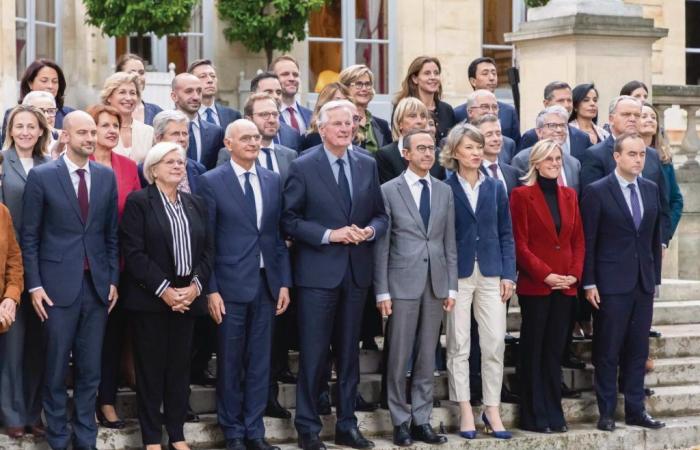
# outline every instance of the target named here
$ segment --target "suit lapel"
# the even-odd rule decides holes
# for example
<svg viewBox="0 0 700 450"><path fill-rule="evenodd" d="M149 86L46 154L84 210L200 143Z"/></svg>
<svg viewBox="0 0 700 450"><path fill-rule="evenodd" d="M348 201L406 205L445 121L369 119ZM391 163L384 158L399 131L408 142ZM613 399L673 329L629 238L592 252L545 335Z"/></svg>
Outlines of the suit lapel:
<svg viewBox="0 0 700 450"><path fill-rule="evenodd" d="M575 216L574 211L569 207L572 204L570 191L560 188L557 190L558 194L558 203L560 214L560 229L559 236L562 236L572 228L575 221Z"/></svg>
<svg viewBox="0 0 700 450"><path fill-rule="evenodd" d="M625 216L630 226L633 230L636 230L632 216L629 208L622 192L622 189L613 172L608 177L608 186L611 193L623 215Z"/></svg>
<svg viewBox="0 0 700 450"><path fill-rule="evenodd" d="M74 188L66 165L62 158L59 158L56 162L56 172L58 181L62 188L73 210L76 214L80 222L83 223L78 202L76 193Z"/></svg>
<svg viewBox="0 0 700 450"><path fill-rule="evenodd" d="M256 230L257 228L257 218L252 216L245 202L244 193L239 181L230 163L225 165L224 173L221 174L222 182L227 188L232 195L235 201L237 202L240 209L248 218Z"/></svg>
<svg viewBox="0 0 700 450"><path fill-rule="evenodd" d="M10 168L24 181L26 182L27 174L25 173L24 168L21 163L19 156L14 148L11 148L7 153L7 160L8 158Z"/></svg>
<svg viewBox="0 0 700 450"><path fill-rule="evenodd" d="M148 185L148 193L149 203L153 211L157 221L163 233L163 236L166 241L166 246L172 262L174 261L174 257L172 245L168 245L167 242L172 242L172 234L166 214L165 208L160 194L155 184Z"/></svg>
<svg viewBox="0 0 700 450"><path fill-rule="evenodd" d="M88 217L86 225L90 223L93 218L95 209L93 205L97 206L97 200L104 185L105 185L106 179L95 172L100 171L96 168L97 164L91 161L87 161L90 167L90 183L89 198Z"/></svg>
<svg viewBox="0 0 700 450"><path fill-rule="evenodd" d="M197 237L201 235L200 225L201 223L201 219L190 195L186 193L180 193L180 197L183 205L184 210L188 220L191 234L191 250L193 258L196 262L196 255L198 255L200 251L199 247L200 241Z"/></svg>
<svg viewBox="0 0 700 450"><path fill-rule="evenodd" d="M265 222L266 217L265 217L268 212L272 212L271 206L273 199L271 189L272 174L265 170L258 170L258 179L260 186L262 201L262 208L260 229L262 229L263 225ZM256 226L257 224L257 218L256 220ZM279 158L278 163L279 165Z"/></svg>
<svg viewBox="0 0 700 450"><path fill-rule="evenodd" d="M397 190L407 207L408 211L423 233L427 236L428 231L426 229L421 216L409 187L403 173L398 177L398 181L396 185Z"/></svg>
<svg viewBox="0 0 700 450"><path fill-rule="evenodd" d="M320 178L324 181L335 200L338 205L343 205L343 201L341 197L339 186L335 178L324 149L321 146L317 151L317 153L315 157L318 169L317 172ZM349 219L349 211L347 212L341 207Z"/></svg>
<svg viewBox="0 0 700 450"><path fill-rule="evenodd" d="M645 221L649 214L648 213L651 207L652 201L651 192L647 188L646 184L638 180L638 183L640 195L640 200L644 208L642 216L642 223ZM641 222L640 227L641 229Z"/></svg>
<svg viewBox="0 0 700 450"><path fill-rule="evenodd" d="M443 213L445 212L437 205L440 205L442 201L442 197L438 187L437 186L438 181L436 178L429 175L431 180L430 187L430 210L429 223L427 232L428 236L431 234L433 227L433 223L437 220L437 216L438 212Z"/></svg>
<svg viewBox="0 0 700 450"><path fill-rule="evenodd" d="M541 222L550 235L557 241L558 237L552 216L541 189L536 183L530 189L530 193L533 205L534 208ZM561 218L563 215L560 210L560 220L563 222Z"/></svg>
<svg viewBox="0 0 700 450"><path fill-rule="evenodd" d="M467 198L463 188L457 177L457 173L453 173L447 181L454 187L453 191L454 195L458 200L462 202L467 211L471 214L474 219L476 219L476 216Z"/></svg>

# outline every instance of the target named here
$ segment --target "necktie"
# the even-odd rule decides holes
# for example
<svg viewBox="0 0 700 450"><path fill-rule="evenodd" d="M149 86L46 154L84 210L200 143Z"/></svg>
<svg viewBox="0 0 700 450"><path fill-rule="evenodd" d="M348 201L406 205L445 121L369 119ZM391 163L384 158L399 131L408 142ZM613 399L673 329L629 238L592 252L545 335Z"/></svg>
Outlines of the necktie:
<svg viewBox="0 0 700 450"><path fill-rule="evenodd" d="M266 167L268 170L273 171L273 163L272 159L271 150L270 148L261 148L261 150L265 153L266 157Z"/></svg>
<svg viewBox="0 0 700 450"><path fill-rule="evenodd" d="M291 127L295 129L296 131L300 133L301 131L299 123L297 119L294 107L290 106L287 109L290 119L290 123Z"/></svg>
<svg viewBox="0 0 700 450"><path fill-rule="evenodd" d="M344 170L345 160L339 159L336 161L339 167L338 178L338 183L341 193L341 197L343 201L346 211L350 212L352 205L352 200L350 190L350 186Z"/></svg>
<svg viewBox="0 0 700 450"><path fill-rule="evenodd" d="M246 201L247 208L249 212L257 223L257 214L256 209L255 198L251 183L250 182L250 178L251 172L245 172L244 194Z"/></svg>
<svg viewBox="0 0 700 450"><path fill-rule="evenodd" d="M88 193L87 188L87 184L85 178L85 169L77 169L76 172L79 177L78 191L77 196L82 220L84 224L86 224L88 215L89 207Z"/></svg>
<svg viewBox="0 0 700 450"><path fill-rule="evenodd" d="M639 229L640 224L642 219L641 210L639 199L636 189L636 185L632 184L628 184L628 188L630 189L630 196L632 212L632 216L634 224L636 229Z"/></svg>
<svg viewBox="0 0 700 450"><path fill-rule="evenodd" d="M205 116L206 121L212 124L217 124L214 117L212 108L208 107L205 111Z"/></svg>
<svg viewBox="0 0 700 450"><path fill-rule="evenodd" d="M428 229L430 214L430 190L426 179L420 179L419 181L422 185L422 189L420 197L419 206L419 212L423 221L426 230Z"/></svg>
<svg viewBox="0 0 700 450"><path fill-rule="evenodd" d="M498 167L497 163L493 163L488 166L492 173L492 177L498 180L499 179L498 172Z"/></svg>
<svg viewBox="0 0 700 450"><path fill-rule="evenodd" d="M197 149L196 142L194 134L193 125L193 121L190 121L188 126L189 142L188 141L187 157L196 161L198 161L197 154Z"/></svg>

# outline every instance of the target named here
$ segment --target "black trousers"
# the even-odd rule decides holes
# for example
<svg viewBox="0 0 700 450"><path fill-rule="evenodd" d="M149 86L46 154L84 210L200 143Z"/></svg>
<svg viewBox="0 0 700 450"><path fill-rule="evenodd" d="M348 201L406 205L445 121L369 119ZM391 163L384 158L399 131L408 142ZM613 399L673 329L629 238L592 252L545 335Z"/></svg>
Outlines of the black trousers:
<svg viewBox="0 0 700 450"><path fill-rule="evenodd" d="M518 295L522 318L520 340L520 355L517 373L520 384L520 428L528 430L551 428L560 428L566 424L561 404L561 360L576 299L572 296L567 296L555 291L548 296L532 296Z"/></svg>
<svg viewBox="0 0 700 450"><path fill-rule="evenodd" d="M118 301L117 304L108 317L103 345L101 367L101 379L98 394L98 405L115 405L116 401L116 396L119 384L120 367L127 326L127 313Z"/></svg>
<svg viewBox="0 0 700 450"><path fill-rule="evenodd" d="M131 318L133 328L135 369L137 388L138 416L144 445L160 444L162 436L162 427L164 423L171 442L184 441L183 427L186 417L189 392L190 355L195 322L195 317L169 311L160 313L142 312L133 312ZM159 411L162 403L163 414Z"/></svg>

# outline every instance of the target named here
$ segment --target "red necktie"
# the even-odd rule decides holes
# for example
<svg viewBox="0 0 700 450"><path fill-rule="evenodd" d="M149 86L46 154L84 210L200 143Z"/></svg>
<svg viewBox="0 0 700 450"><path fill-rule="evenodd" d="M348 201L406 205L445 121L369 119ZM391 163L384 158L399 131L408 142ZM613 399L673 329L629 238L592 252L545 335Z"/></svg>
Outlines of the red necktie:
<svg viewBox="0 0 700 450"><path fill-rule="evenodd" d="M300 133L301 132L299 123L296 117L296 115L295 110L293 106L289 106L287 109L288 113L289 111L290 120L290 124L296 131Z"/></svg>
<svg viewBox="0 0 700 450"><path fill-rule="evenodd" d="M77 196L82 220L84 225L87 226L87 221L89 209L89 205L87 185L85 178L86 169L77 169L76 172L79 177L78 194ZM88 259L86 254L84 260L84 269L85 271L89 270L89 264Z"/></svg>
<svg viewBox="0 0 700 450"><path fill-rule="evenodd" d="M498 171L498 165L495 163L493 163L489 165L489 168L492 172L492 177L498 180L499 180Z"/></svg>

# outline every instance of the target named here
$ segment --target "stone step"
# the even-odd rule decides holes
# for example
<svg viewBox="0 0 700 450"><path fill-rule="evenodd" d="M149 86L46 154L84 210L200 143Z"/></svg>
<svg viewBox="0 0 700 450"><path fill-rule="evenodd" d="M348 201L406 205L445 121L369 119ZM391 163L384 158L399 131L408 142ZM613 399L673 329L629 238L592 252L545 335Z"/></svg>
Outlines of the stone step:
<svg viewBox="0 0 700 450"><path fill-rule="evenodd" d="M684 417L700 415L700 386L657 387L657 394L647 400L647 410L656 417L678 417L677 422L671 419L670 423L682 424L684 420L690 420L690 424L680 425L682 429L693 429L687 439L696 439L682 445L692 445L700 442L700 418ZM598 414L594 393L585 393L581 399L567 399L562 403L567 423L574 425L573 429L598 435L598 439L615 439L609 442L616 443L613 447L583 443L583 448L620 448L624 445L628 448L670 448L662 445L674 444L671 448L677 447L673 438L654 440L653 447L638 447L635 440L618 431L605 436L593 429ZM185 433L188 442L197 447L221 447L224 439L215 417L211 415L201 415L202 422L186 424ZM141 446L140 434L137 422L129 419L129 424L124 430L111 430L100 428L98 436L98 448L105 449L137 448ZM389 436L393 428L387 410L378 410L370 413L357 412L359 428L369 437ZM557 436L558 440L551 441L544 447L530 447L529 439L555 439L555 436L543 436L514 430L517 436L523 438L524 447L511 445L518 441L505 444L491 438L486 445L507 447L487 447L492 448L570 448L567 442L574 443L569 436L576 436L575 432ZM297 438L292 419L288 420L265 418L266 436L271 443L291 443ZM430 423L435 427L443 426L448 430L455 431L458 426L458 406L450 402L443 402L443 407L434 409ZM517 405L503 404L500 409L505 426L513 430L517 417ZM17 441L0 441L0 448L6 449L43 448L41 442L37 447L30 437ZM323 429L321 435L326 440L332 439L335 423L334 415L323 417ZM640 438L649 439L655 433L664 433L664 430L643 432ZM623 410L623 400L619 397L618 414ZM620 430L636 430L636 427L627 427L621 424ZM477 427L482 428L481 419L477 418ZM463 440L454 440L462 446L466 444Z"/></svg>
<svg viewBox="0 0 700 450"><path fill-rule="evenodd" d="M654 305L653 322L653 326L664 325L687 324L699 321L700 315L700 300L683 300L681 301L670 301L658 302ZM511 306L508 311L507 325L508 331L515 331L520 329L521 319L520 308Z"/></svg>

